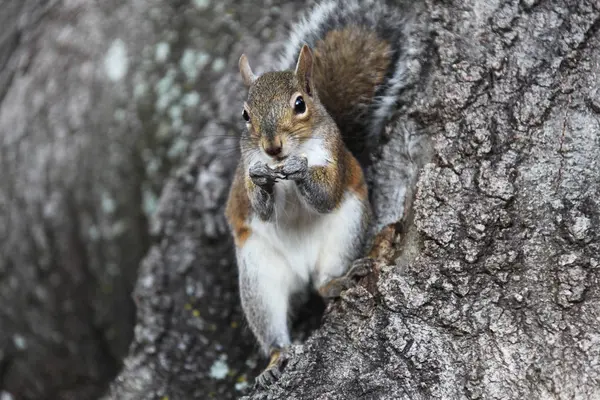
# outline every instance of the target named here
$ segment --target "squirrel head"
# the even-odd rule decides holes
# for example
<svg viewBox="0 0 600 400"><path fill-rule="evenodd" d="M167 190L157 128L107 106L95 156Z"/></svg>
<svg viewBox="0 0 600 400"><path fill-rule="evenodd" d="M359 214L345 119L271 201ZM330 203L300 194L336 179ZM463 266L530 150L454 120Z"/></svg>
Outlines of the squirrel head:
<svg viewBox="0 0 600 400"><path fill-rule="evenodd" d="M313 80L313 56L309 47L305 44L300 51L295 71L281 71L267 72L260 76L256 76L252 71L246 56L242 55L239 61L239 65L241 76L245 85L249 88L247 100L244 104L242 115L247 127L246 138L253 145L259 148L272 159L281 160L291 154L302 143L311 138L315 126L322 116L323 111L317 98Z"/></svg>

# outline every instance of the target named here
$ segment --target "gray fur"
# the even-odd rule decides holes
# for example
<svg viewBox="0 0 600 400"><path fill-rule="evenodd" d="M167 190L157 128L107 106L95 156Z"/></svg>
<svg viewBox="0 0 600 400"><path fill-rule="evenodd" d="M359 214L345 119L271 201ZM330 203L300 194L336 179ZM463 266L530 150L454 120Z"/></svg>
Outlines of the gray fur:
<svg viewBox="0 0 600 400"><path fill-rule="evenodd" d="M290 156L286 161L283 166L281 172L285 175L286 179L298 181L304 181L308 176L308 161L306 157L294 156Z"/></svg>
<svg viewBox="0 0 600 400"><path fill-rule="evenodd" d="M249 171L249 175L252 181L256 186L255 190L250 195L250 199L253 209L262 220L268 220L272 218L274 207L274 184L280 176L272 169L268 167L265 163L257 162L250 167Z"/></svg>
<svg viewBox="0 0 600 400"><path fill-rule="evenodd" d="M308 168L307 157L291 156L286 162L281 170L286 175L286 179L294 180L298 188L299 192L308 204L316 211L320 213L326 213L331 211L335 207L336 202L330 187L329 188L321 182L316 181L312 178L311 171L319 167Z"/></svg>
<svg viewBox="0 0 600 400"><path fill-rule="evenodd" d="M331 192L331 188L329 188L321 182L315 181L309 172L304 179L296 181L298 189L300 193L308 204L316 211L320 213L327 213L332 211L336 205L336 201Z"/></svg>

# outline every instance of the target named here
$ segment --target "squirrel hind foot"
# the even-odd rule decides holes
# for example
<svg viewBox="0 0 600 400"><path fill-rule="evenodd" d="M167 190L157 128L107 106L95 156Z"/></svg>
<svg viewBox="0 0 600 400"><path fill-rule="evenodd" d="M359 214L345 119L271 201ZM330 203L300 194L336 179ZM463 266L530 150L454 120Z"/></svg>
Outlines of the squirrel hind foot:
<svg viewBox="0 0 600 400"><path fill-rule="evenodd" d="M264 389L276 382L280 378L284 368L289 358L288 351L287 349L278 349L272 351L269 363L265 369L256 379L256 385Z"/></svg>
<svg viewBox="0 0 600 400"><path fill-rule="evenodd" d="M319 294L325 299L334 299L340 297L341 292L352 287L357 283L359 279L370 273L374 264L374 259L370 257L363 257L365 258L360 258L354 261L345 275L333 279L321 286L318 290Z"/></svg>
<svg viewBox="0 0 600 400"><path fill-rule="evenodd" d="M363 257L355 260L346 274L349 278L358 279L363 277L370 273L373 268L375 261L372 257Z"/></svg>

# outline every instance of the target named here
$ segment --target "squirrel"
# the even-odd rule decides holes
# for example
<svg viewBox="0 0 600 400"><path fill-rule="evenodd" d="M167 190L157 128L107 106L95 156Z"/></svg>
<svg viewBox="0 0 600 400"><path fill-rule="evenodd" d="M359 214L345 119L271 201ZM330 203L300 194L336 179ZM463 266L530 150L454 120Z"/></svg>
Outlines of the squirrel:
<svg viewBox="0 0 600 400"><path fill-rule="evenodd" d="M318 4L294 26L279 68L255 76L245 53L239 59L240 75L249 92L241 113L246 126L240 140L241 157L233 179L226 206L225 215L233 236L238 267L241 303L248 323L264 355L270 358L268 366L257 378L257 384L266 387L278 379L291 342L288 323L291 298L313 288L325 299L334 298L371 270L373 260L363 256L368 241L367 232L373 216L363 167L373 147L378 145L385 124L395 109L406 71L406 31L403 27L404 16L381 1L329 0Z"/></svg>

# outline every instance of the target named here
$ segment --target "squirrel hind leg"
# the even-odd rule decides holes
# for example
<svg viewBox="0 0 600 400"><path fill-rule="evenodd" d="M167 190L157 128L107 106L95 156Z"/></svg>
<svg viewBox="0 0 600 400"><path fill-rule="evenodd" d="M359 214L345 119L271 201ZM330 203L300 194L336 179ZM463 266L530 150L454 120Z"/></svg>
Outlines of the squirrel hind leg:
<svg viewBox="0 0 600 400"><path fill-rule="evenodd" d="M288 318L291 296L297 284L293 271L287 265L286 260L282 257L262 238L250 237L238 251L239 281L241 302L244 313L248 323L261 348L263 355L268 356L275 350L287 347L291 342L288 322Z"/></svg>
<svg viewBox="0 0 600 400"><path fill-rule="evenodd" d="M326 217L327 219L323 225L324 229L322 233L324 239L320 250L316 269L313 274L313 286L323 298L338 297L340 292L353 285L358 275L365 275L368 271L367 262L356 263L356 259L360 257L363 252L365 235L368 224L370 212L365 208L361 197L351 193L345 200L338 210Z"/></svg>

